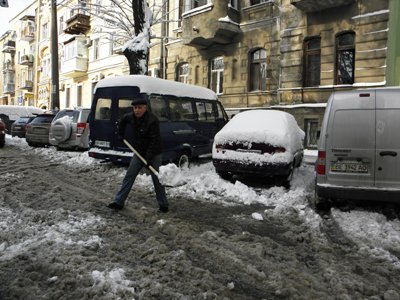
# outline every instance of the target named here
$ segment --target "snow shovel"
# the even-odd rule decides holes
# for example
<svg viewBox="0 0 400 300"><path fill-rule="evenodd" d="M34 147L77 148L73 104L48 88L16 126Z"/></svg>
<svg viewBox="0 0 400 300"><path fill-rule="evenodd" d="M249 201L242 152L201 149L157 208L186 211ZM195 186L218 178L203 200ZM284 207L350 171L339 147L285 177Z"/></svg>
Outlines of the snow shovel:
<svg viewBox="0 0 400 300"><path fill-rule="evenodd" d="M178 184L179 185L171 185L164 183L160 180L159 172L156 171L154 167L147 163L147 162L143 156L125 139L123 139L123 141L129 148L147 167L158 179L163 186L168 187L175 187L180 186L186 184L186 182Z"/></svg>

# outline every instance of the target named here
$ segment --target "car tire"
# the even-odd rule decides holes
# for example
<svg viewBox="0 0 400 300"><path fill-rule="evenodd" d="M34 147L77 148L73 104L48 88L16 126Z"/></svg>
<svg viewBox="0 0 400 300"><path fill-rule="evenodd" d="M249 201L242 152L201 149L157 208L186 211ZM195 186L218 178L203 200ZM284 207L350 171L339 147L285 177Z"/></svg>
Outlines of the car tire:
<svg viewBox="0 0 400 300"><path fill-rule="evenodd" d="M51 127L52 134L55 140L60 143L61 142L63 142L69 139L71 135L72 129L71 123L69 120L68 122L56 120L54 124L51 125L52 129Z"/></svg>
<svg viewBox="0 0 400 300"><path fill-rule="evenodd" d="M291 184L291 180L292 181L295 168L295 163L293 162L290 167L289 173L288 174L284 180L283 182L283 186L289 189Z"/></svg>
<svg viewBox="0 0 400 300"><path fill-rule="evenodd" d="M314 206L316 211L320 213L324 213L329 211L331 207L331 202L327 199L323 197L320 197L316 195L314 197Z"/></svg>
<svg viewBox="0 0 400 300"><path fill-rule="evenodd" d="M189 151L184 151L180 152L176 159L174 163L180 168L189 168L190 164L190 156L188 152Z"/></svg>
<svg viewBox="0 0 400 300"><path fill-rule="evenodd" d="M0 141L0 148L3 148L5 144L5 141Z"/></svg>

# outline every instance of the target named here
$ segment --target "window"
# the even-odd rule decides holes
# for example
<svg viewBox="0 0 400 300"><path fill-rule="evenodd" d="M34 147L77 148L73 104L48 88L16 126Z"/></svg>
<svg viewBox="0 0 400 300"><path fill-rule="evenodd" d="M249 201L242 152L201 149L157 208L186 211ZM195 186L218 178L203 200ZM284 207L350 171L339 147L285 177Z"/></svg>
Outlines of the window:
<svg viewBox="0 0 400 300"><path fill-rule="evenodd" d="M215 115L213 109L213 103L209 102L197 102L196 100L196 107L199 121L204 121L211 122L215 121Z"/></svg>
<svg viewBox="0 0 400 300"><path fill-rule="evenodd" d="M202 6L206 5L209 2L206 0L185 0L185 11L188 11L196 8Z"/></svg>
<svg viewBox="0 0 400 300"><path fill-rule="evenodd" d="M110 33L109 38L109 54L110 56L113 55L114 49L115 37L113 33Z"/></svg>
<svg viewBox="0 0 400 300"><path fill-rule="evenodd" d="M107 98L99 98L97 102L95 114L95 119L98 120L110 120L111 116L111 99Z"/></svg>
<svg viewBox="0 0 400 300"><path fill-rule="evenodd" d="M66 88L65 97L66 108L69 108L70 106L70 88L68 88L70 87Z"/></svg>
<svg viewBox="0 0 400 300"><path fill-rule="evenodd" d="M93 42L93 59L96 60L99 58L99 39L94 39Z"/></svg>
<svg viewBox="0 0 400 300"><path fill-rule="evenodd" d="M82 106L82 85L78 85L77 88L77 106L80 107Z"/></svg>
<svg viewBox="0 0 400 300"><path fill-rule="evenodd" d="M229 6L233 8L238 9L238 0L230 0L229 2Z"/></svg>
<svg viewBox="0 0 400 300"><path fill-rule="evenodd" d="M60 16L58 26L58 34L62 34L64 29L64 17L62 16Z"/></svg>
<svg viewBox="0 0 400 300"><path fill-rule="evenodd" d="M170 120L168 113L167 105L165 100L162 96L156 95L150 95L149 97L151 109L151 112L160 120L158 121L163 121Z"/></svg>
<svg viewBox="0 0 400 300"><path fill-rule="evenodd" d="M118 99L118 119L120 119L126 114L132 112L132 106L131 104L134 99L132 98L121 98L123 99Z"/></svg>
<svg viewBox="0 0 400 300"><path fill-rule="evenodd" d="M222 94L223 90L223 80L224 62L223 57L218 57L211 60L210 84L210 88L215 92L218 94Z"/></svg>
<svg viewBox="0 0 400 300"><path fill-rule="evenodd" d="M192 104L191 100L187 99L169 99L169 105L171 120L174 121L178 121L193 120L197 119L197 117L193 110Z"/></svg>
<svg viewBox="0 0 400 300"><path fill-rule="evenodd" d="M336 72L335 80L335 84L354 84L354 77L355 55L355 47L354 43L355 39L355 34L352 32L346 32L336 36L336 64L335 68Z"/></svg>
<svg viewBox="0 0 400 300"><path fill-rule="evenodd" d="M306 135L305 140L306 140L306 144L305 146L309 148L317 148L318 144L319 133L318 128L318 120L316 119L306 119L305 122Z"/></svg>
<svg viewBox="0 0 400 300"><path fill-rule="evenodd" d="M257 5L258 4L267 2L269 0L251 0L250 3L252 5Z"/></svg>
<svg viewBox="0 0 400 300"><path fill-rule="evenodd" d="M256 90L265 91L266 89L267 69L266 54L266 50L264 49L259 49L251 53L250 76L250 82L249 80L250 87L250 91L258 91Z"/></svg>
<svg viewBox="0 0 400 300"><path fill-rule="evenodd" d="M308 87L309 86L316 86L320 85L320 63L321 59L320 46L320 37L316 37L305 40L304 45L304 86Z"/></svg>
<svg viewBox="0 0 400 300"><path fill-rule="evenodd" d="M73 43L69 43L64 46L64 59L67 60L74 58L77 56L76 51L76 43L72 42Z"/></svg>
<svg viewBox="0 0 400 300"><path fill-rule="evenodd" d="M42 40L47 39L48 39L49 35L48 28L48 23L46 23L42 25Z"/></svg>
<svg viewBox="0 0 400 300"><path fill-rule="evenodd" d="M184 83L188 83L188 80L189 68L187 63L182 63L178 65L177 70L177 81Z"/></svg>

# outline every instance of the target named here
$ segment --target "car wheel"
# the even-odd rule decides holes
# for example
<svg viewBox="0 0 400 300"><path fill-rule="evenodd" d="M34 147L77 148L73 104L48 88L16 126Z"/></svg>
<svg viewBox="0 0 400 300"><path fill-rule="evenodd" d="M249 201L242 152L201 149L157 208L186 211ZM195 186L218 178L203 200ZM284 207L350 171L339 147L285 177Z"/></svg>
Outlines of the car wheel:
<svg viewBox="0 0 400 300"><path fill-rule="evenodd" d="M187 151L183 151L178 155L176 160L175 163L179 168L188 168L190 164L190 159L189 155Z"/></svg>
<svg viewBox="0 0 400 300"><path fill-rule="evenodd" d="M0 148L3 148L5 144L5 141L0 141Z"/></svg>
<svg viewBox="0 0 400 300"><path fill-rule="evenodd" d="M290 167L290 169L288 174L284 180L283 182L283 186L289 189L290 188L291 180L292 182L295 167L294 166L294 162L293 162Z"/></svg>
<svg viewBox="0 0 400 300"><path fill-rule="evenodd" d="M314 197L314 202L315 210L320 213L324 213L329 211L331 207L331 203L330 203L329 199L323 198L325 197L320 197L316 195Z"/></svg>
<svg viewBox="0 0 400 300"><path fill-rule="evenodd" d="M72 131L71 125L71 121L61 120L62 119L55 121L55 123L51 125L51 131L54 138L57 142L63 142L69 139Z"/></svg>

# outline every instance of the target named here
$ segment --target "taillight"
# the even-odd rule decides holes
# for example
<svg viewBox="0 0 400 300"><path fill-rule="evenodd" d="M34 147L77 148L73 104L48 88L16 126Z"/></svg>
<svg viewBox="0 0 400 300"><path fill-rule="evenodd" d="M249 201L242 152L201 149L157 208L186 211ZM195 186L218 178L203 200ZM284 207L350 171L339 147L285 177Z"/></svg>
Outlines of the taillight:
<svg viewBox="0 0 400 300"><path fill-rule="evenodd" d="M318 157L316 163L316 171L318 175L325 175L326 171L326 152L324 151L318 151Z"/></svg>
<svg viewBox="0 0 400 300"><path fill-rule="evenodd" d="M83 134L84 131L86 127L86 123L77 123L77 134Z"/></svg>
<svg viewBox="0 0 400 300"><path fill-rule="evenodd" d="M30 125L29 123L27 126L26 124L26 129L31 129L32 127L31 123Z"/></svg>

